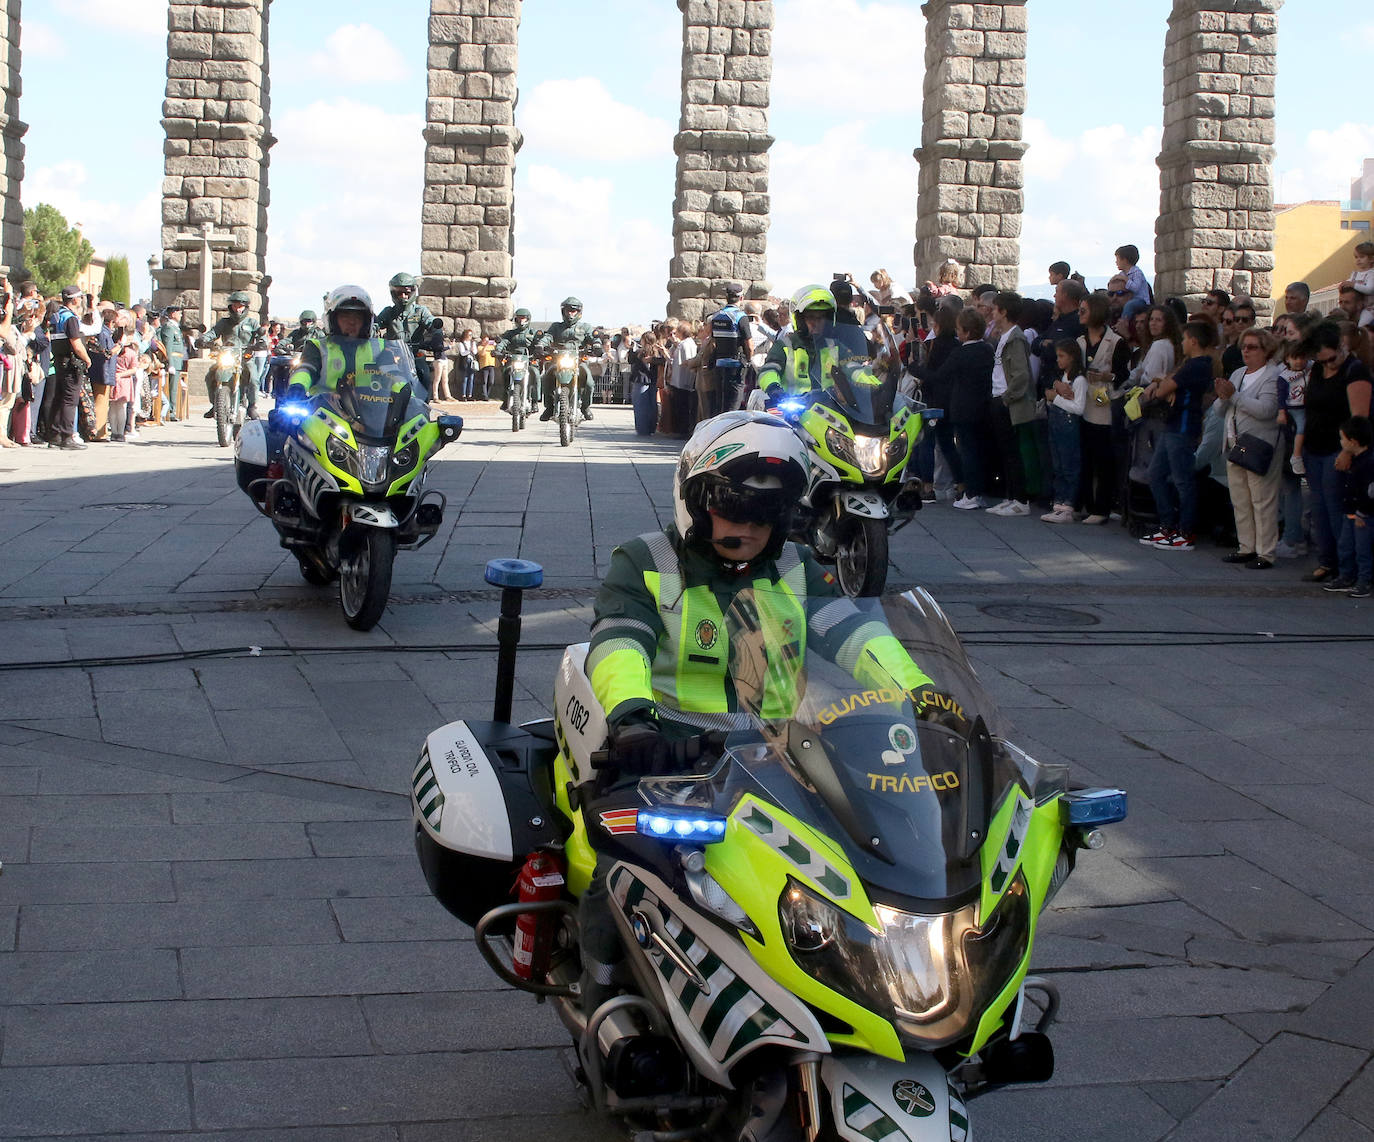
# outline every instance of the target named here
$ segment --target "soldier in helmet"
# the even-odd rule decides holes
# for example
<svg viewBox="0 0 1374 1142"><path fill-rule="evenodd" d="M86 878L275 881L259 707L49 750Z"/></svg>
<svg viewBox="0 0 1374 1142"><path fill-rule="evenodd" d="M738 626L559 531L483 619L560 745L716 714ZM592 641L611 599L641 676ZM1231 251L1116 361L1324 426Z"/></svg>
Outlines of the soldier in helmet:
<svg viewBox="0 0 1374 1142"><path fill-rule="evenodd" d="M535 354L550 350L567 350L578 354L585 349L596 349L599 353L599 344L590 325L582 319L582 303L576 297L568 296L561 304L560 309L562 320L551 324L547 330L535 340L533 350ZM557 411L554 396L555 371L552 366L544 373L542 393L545 408L540 421L550 421ZM584 419L591 420L591 384L589 372L582 366L579 387L579 399Z"/></svg>
<svg viewBox="0 0 1374 1142"><path fill-rule="evenodd" d="M309 339L317 335L317 315L314 310L306 309L300 313L298 327L292 330L288 336L288 340L294 353L299 353Z"/></svg>
<svg viewBox="0 0 1374 1142"><path fill-rule="evenodd" d="M416 373L428 393L432 385L431 370L436 323L434 316L427 308L416 301L419 283L413 275L400 271L392 277L388 284L392 302L377 315L377 335L384 339L401 341L409 345L415 356Z"/></svg>
<svg viewBox="0 0 1374 1142"><path fill-rule="evenodd" d="M249 311L251 296L243 290L230 293L227 300L228 314L220 319L199 337L198 345L203 348L216 341L238 350L244 350L261 338L260 322ZM256 419L257 385L250 380L246 364L239 377L249 419ZM205 414L205 419L214 419L214 386L211 380L215 370L206 373L207 396L212 406Z"/></svg>
<svg viewBox="0 0 1374 1142"><path fill-rule="evenodd" d="M496 356L504 361L512 353L522 351L533 356L533 347L538 335L531 326L532 315L528 309L521 307L514 312L514 326L504 332L497 341L495 348ZM503 378L504 390L502 412L510 412L510 395L508 378Z"/></svg>

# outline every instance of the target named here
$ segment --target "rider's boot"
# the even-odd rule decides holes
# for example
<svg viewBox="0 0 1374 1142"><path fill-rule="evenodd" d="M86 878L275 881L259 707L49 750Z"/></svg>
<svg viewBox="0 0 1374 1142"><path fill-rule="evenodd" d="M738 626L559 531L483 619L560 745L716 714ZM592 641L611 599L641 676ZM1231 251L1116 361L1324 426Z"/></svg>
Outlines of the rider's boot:
<svg viewBox="0 0 1374 1142"><path fill-rule="evenodd" d="M550 405L545 408L539 419L543 422L551 421L555 415L555 406Z"/></svg>

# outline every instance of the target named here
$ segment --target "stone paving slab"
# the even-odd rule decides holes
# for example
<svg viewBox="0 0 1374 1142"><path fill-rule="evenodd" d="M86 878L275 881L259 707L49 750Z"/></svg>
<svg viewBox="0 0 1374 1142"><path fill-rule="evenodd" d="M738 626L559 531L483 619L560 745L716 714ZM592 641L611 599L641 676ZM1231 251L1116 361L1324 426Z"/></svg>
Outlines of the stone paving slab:
<svg viewBox="0 0 1374 1142"><path fill-rule="evenodd" d="M499 594L480 581L486 558L524 552L545 559L547 589L527 596L516 714L542 717L562 644L585 638L594 587L615 543L666 520L675 443L627 438L627 413L609 409L568 449L476 419L433 471L451 511L435 543L398 559L391 604L379 628L362 636L343 625L332 591L307 588L240 493L202 425L181 426L164 447L36 456L0 489L0 665L50 660L77 665L0 675L0 1137L241 1142L610 1142L609 1127L581 1112L560 1058L563 1033L551 1012L500 986L461 927L429 896L411 847L407 782L422 737L445 719L488 715L495 663L481 648L492 645ZM1048 1087L997 1092L973 1104L978 1139L1304 1138L1305 1142L1374 1139L1370 967L1374 936L1370 819L1367 643L1196 645L1196 633L1273 631L1374 636L1374 605L1314 593L1290 563L1259 583L1202 549L1186 557L1145 550L1115 528L1055 528L933 506L893 539L891 585L928 584L970 641L969 653L1024 744L1038 758L1070 761L1078 778L1128 787L1133 811L1101 852L1088 852L1042 924L1035 965L1062 988L1058 1075ZM121 666L99 664L122 654L228 650L240 655ZM1053 601L1062 615L1041 622L1015 608ZM163 510L87 507L87 503L171 503Z"/></svg>

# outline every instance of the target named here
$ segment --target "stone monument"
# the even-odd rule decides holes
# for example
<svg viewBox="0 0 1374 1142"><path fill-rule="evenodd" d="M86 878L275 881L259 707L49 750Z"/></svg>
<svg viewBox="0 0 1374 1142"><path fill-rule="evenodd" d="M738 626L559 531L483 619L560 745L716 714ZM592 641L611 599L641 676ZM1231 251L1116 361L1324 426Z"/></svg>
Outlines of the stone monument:
<svg viewBox="0 0 1374 1142"><path fill-rule="evenodd" d="M24 170L25 145L22 141L28 125L19 120L19 101L22 91L20 39L20 20L21 0L0 0L0 49L4 57L0 64L5 85L3 107L0 111L0 134L3 138L3 167L0 171L0 188L3 192L3 213L0 217L0 263L6 272L21 265L23 242L23 213L20 191Z"/></svg>

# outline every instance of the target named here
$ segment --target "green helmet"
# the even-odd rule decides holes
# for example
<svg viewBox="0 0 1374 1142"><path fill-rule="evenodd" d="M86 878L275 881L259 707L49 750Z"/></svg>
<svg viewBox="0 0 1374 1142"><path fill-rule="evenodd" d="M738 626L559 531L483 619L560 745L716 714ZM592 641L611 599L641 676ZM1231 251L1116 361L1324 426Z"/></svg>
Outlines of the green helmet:
<svg viewBox="0 0 1374 1142"><path fill-rule="evenodd" d="M299 321L301 324L312 323L317 320L317 315L315 311L306 309L299 314Z"/></svg>
<svg viewBox="0 0 1374 1142"><path fill-rule="evenodd" d="M522 307L514 311L514 321L518 327L528 324L532 319L532 313L527 309Z"/></svg>
<svg viewBox="0 0 1374 1142"><path fill-rule="evenodd" d="M580 314L583 309L582 301L574 296L569 296L563 300L560 306L560 310L565 321L569 319L570 312Z"/></svg>
<svg viewBox="0 0 1374 1142"><path fill-rule="evenodd" d="M399 272L390 279L388 285L390 290L395 290L403 288L418 289L418 284L417 279L411 274L406 272Z"/></svg>
<svg viewBox="0 0 1374 1142"><path fill-rule="evenodd" d="M227 296L226 305L242 304L246 307L251 306L251 297L246 291L234 291Z"/></svg>

